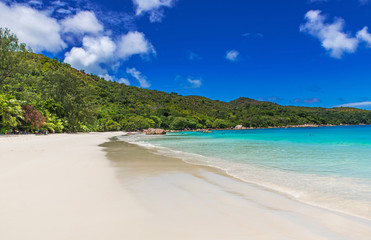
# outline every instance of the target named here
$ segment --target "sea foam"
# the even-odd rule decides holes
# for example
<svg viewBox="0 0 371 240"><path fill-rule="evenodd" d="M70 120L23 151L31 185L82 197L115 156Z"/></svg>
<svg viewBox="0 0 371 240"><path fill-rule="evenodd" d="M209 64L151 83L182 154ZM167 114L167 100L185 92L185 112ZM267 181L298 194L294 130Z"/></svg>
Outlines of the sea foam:
<svg viewBox="0 0 371 240"><path fill-rule="evenodd" d="M173 134L166 136L152 136L140 135L124 136L120 139L150 149L154 153L179 158L188 163L213 167L224 171L231 176L251 184L284 194L289 197L313 205L366 218L371 219L371 177L368 171L371 164L369 139L364 135L365 131L370 131L370 126L362 127L351 127L311 129L304 129L244 131L216 131L212 134L198 133L193 132ZM361 166L352 166L354 164Z"/></svg>

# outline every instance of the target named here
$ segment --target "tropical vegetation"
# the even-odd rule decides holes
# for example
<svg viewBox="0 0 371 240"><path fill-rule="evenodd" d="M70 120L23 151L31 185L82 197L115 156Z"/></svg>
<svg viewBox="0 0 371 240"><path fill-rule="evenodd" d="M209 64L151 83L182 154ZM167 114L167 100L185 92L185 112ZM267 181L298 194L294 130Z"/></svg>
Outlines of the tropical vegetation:
<svg viewBox="0 0 371 240"><path fill-rule="evenodd" d="M139 130L149 128L159 128L180 130L185 129L212 128L229 128L240 124L246 127L260 127L311 124L371 124L371 111L362 110L353 108L318 108L283 106L274 103L254 100L247 98L240 98L230 102L216 101L201 96L183 96L173 93L144 89L107 80L92 74L86 74L73 68L69 64L34 53L18 40L16 36L7 29L0 28L0 133L19 131L33 132L45 130L56 132Z"/></svg>

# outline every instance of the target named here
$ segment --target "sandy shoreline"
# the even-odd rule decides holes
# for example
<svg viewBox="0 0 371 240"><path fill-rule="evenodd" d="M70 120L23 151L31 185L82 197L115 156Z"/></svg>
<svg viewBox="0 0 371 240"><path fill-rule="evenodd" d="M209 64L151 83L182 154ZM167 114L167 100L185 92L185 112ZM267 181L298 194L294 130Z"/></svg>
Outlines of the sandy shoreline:
<svg viewBox="0 0 371 240"><path fill-rule="evenodd" d="M371 221L333 212L301 203L275 193L263 190L232 178L215 169L188 164L178 159L156 155L146 149L123 142L107 140L121 133L88 134L10 137L0 137L0 239L14 240L33 239L37 240L50 239L182 239L353 239L368 239L371 234Z"/></svg>

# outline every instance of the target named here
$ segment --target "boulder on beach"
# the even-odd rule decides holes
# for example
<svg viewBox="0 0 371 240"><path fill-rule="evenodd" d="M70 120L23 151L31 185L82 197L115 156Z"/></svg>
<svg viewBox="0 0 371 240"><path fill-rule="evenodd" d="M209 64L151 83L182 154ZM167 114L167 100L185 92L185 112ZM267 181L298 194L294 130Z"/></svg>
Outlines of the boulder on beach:
<svg viewBox="0 0 371 240"><path fill-rule="evenodd" d="M158 129L156 129L154 128L151 128L144 130L144 133L147 135L157 135L166 134L166 131L163 129L156 128Z"/></svg>
<svg viewBox="0 0 371 240"><path fill-rule="evenodd" d="M237 125L237 127L236 125L234 129L243 129L243 126L241 125Z"/></svg>

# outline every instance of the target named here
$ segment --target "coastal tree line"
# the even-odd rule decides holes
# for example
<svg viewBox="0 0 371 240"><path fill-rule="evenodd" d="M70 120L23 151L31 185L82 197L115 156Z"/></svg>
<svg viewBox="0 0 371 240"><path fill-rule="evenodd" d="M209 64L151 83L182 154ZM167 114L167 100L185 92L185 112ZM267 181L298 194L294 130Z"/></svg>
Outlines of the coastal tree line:
<svg viewBox="0 0 371 240"><path fill-rule="evenodd" d="M18 38L8 29L0 28L0 133L15 131L26 131L30 132L46 130L56 132L106 131L127 130L138 130L150 128L159 128L179 130L186 129L213 128L228 128L240 125L247 127L256 127L283 126L309 124L330 124L334 125L347 124L371 124L371 111L349 108L317 108L282 106L274 103L258 101L247 98L242 98L229 102L216 101L198 96L182 96L175 93L169 93L130 86L106 80L98 76L73 69L69 64L34 53L24 44L19 42Z"/></svg>

